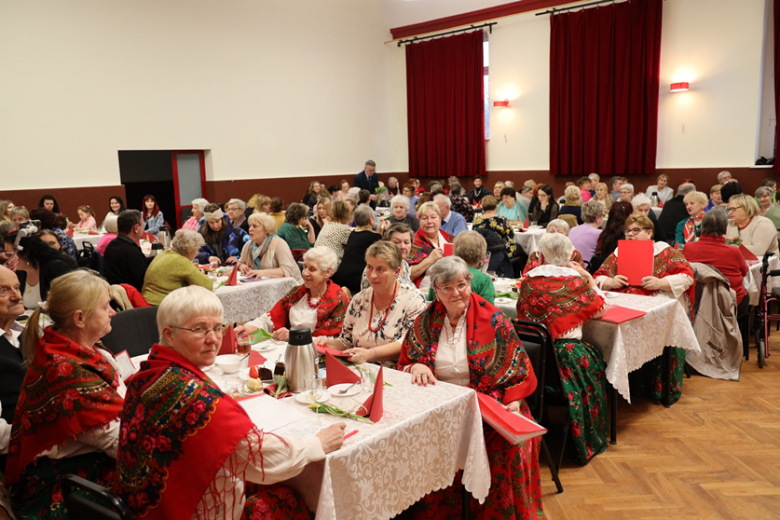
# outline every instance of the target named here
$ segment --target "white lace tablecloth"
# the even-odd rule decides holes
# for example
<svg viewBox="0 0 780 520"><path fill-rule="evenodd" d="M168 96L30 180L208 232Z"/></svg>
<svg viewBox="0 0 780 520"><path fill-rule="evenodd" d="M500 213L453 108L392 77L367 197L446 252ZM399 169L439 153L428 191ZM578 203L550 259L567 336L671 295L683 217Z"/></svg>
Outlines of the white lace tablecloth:
<svg viewBox="0 0 780 520"><path fill-rule="evenodd" d="M78 232L74 232L73 240L76 247L79 250L83 249L83 242L90 242L93 246L97 246L98 242L103 235L102 233L98 235L94 235L84 234Z"/></svg>
<svg viewBox="0 0 780 520"><path fill-rule="evenodd" d="M546 228L536 228L532 229L528 229L526 232L515 231L514 238L516 244L520 245L525 252L529 256L538 249L538 243L540 239L546 232Z"/></svg>
<svg viewBox="0 0 780 520"><path fill-rule="evenodd" d="M239 275L239 284L235 286L223 286L215 291L223 306L223 324L249 321L261 316L272 309L275 304L294 287L299 284L291 277L279 278L270 278L259 281L244 284L240 281L244 278Z"/></svg>
<svg viewBox="0 0 780 520"><path fill-rule="evenodd" d="M749 304L752 306L757 306L759 302L759 292L762 276L760 271L761 265L761 260L750 265L748 275L745 277L744 282L748 292L749 298ZM780 287L780 277L768 277L767 282L767 289L769 292L773 288ZM780 259L774 256L769 258L769 271L780 269Z"/></svg>
<svg viewBox="0 0 780 520"><path fill-rule="evenodd" d="M583 328L583 340L598 348L601 352L607 365L606 378L621 395L630 403L630 394L628 374L638 369L648 362L662 355L665 345L695 351L701 351L688 316L686 312L677 300L664 296L646 296L615 293L608 293L607 303L646 312L645 316L618 325L600 320L589 320Z"/></svg>

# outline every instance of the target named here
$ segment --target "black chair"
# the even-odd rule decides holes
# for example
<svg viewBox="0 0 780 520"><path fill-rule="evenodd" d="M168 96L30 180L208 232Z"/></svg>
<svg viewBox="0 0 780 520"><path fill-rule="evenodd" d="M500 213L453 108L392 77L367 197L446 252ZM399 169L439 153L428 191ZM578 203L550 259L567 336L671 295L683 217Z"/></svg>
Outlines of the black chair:
<svg viewBox="0 0 780 520"><path fill-rule="evenodd" d="M132 520L132 515L127 507L118 496L106 488L75 475L69 474L61 480L62 493L65 502L69 517L75 519L106 520Z"/></svg>
<svg viewBox="0 0 780 520"><path fill-rule="evenodd" d="M102 338L103 344L115 354L127 349L128 356L132 357L148 353L152 346L159 341L159 337L156 320L157 312L157 307L143 307L119 312L113 317L111 322L112 328L111 332Z"/></svg>
<svg viewBox="0 0 780 520"><path fill-rule="evenodd" d="M588 264L588 272L593 276L598 270L606 259L606 257L598 256L594 255Z"/></svg>
<svg viewBox="0 0 780 520"><path fill-rule="evenodd" d="M560 412L549 408L545 401L546 387L551 386L558 389L562 395L562 386L560 373L553 345L553 339L549 330L545 325L535 322L513 319L514 328L531 362L537 381L536 391L525 399L534 418L550 430L553 424L562 423L563 439L560 456L556 465L543 435L541 442L541 447L559 494L563 492L563 487L559 477L558 472L562 459L569 427L568 414L568 402L564 410L562 422ZM548 363L550 357L556 362Z"/></svg>

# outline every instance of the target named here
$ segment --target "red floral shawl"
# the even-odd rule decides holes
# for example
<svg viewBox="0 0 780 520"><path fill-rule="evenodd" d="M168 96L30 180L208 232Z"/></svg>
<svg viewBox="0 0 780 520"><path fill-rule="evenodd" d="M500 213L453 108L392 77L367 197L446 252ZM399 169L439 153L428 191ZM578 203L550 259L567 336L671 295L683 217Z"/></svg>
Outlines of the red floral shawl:
<svg viewBox="0 0 780 520"><path fill-rule="evenodd" d="M328 280L326 290L319 302L317 309L317 321L316 328L313 332L313 336L335 336L340 334L349 301L341 288L330 280ZM305 286L301 285L290 290L269 312L275 329L282 328L290 328L289 315L290 308L299 301L308 297L309 291Z"/></svg>
<svg viewBox="0 0 780 520"><path fill-rule="evenodd" d="M531 363L512 325L500 310L472 292L466 316L467 324L467 341L470 387L506 403L522 399L532 394L537 384ZM435 359L446 312L443 303L437 300L416 318L404 341L398 366L398 370L404 370L416 363L426 364L435 374Z"/></svg>
<svg viewBox="0 0 780 520"><path fill-rule="evenodd" d="M410 254L409 265L412 266L419 264L428 257L435 247L420 227L415 234ZM454 236L440 229L441 234L448 243L450 243L454 240ZM421 276L412 282L418 287L425 276Z"/></svg>
<svg viewBox="0 0 780 520"><path fill-rule="evenodd" d="M122 498L134 517L152 520L189 520L192 516L205 493L219 494L219 490L210 489L216 474L239 443L255 426L238 403L219 389L202 371L171 348L155 345L147 361L142 363L140 371L128 379L126 401L122 416L114 491Z"/></svg>
<svg viewBox="0 0 780 520"><path fill-rule="evenodd" d="M15 484L28 465L34 462L37 455L76 436L93 430L119 418L123 405L123 400L116 390L119 386L119 376L109 362L94 348L88 348L75 343L47 326L38 344L35 355L26 374L18 401L10 441L5 477L7 486Z"/></svg>
<svg viewBox="0 0 780 520"><path fill-rule="evenodd" d="M526 265L523 271L523 277L531 270L542 265L540 261L540 255L538 251L534 251L529 257L527 261ZM575 249L572 253L571 257L571 261L581 264L584 263L581 254Z"/></svg>
<svg viewBox="0 0 780 520"><path fill-rule="evenodd" d="M605 307L605 300L578 275L576 276L528 276L522 282L518 299L517 310L519 319L533 321L541 323L548 327L555 340L562 334L576 328L584 323Z"/></svg>

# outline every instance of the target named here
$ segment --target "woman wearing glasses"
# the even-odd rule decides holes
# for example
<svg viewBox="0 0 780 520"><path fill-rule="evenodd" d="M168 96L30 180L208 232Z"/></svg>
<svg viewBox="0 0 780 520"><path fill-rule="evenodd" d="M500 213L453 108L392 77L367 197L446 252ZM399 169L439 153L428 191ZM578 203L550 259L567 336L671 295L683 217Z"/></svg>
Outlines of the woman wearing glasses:
<svg viewBox="0 0 780 520"><path fill-rule="evenodd" d="M275 484L296 476L310 462L323 459L326 453L339 449L343 442L344 423L337 423L306 439L279 436L264 432L262 423L255 425L240 405L230 396L222 392L201 369L214 363L221 344L223 311L220 300L210 291L191 285L169 293L158 308L157 321L161 344L153 346L148 359L129 382L120 430L114 490L129 508L133 517L154 520L178 518L216 518L237 520L241 518L307 519L312 516L303 502L289 488ZM257 493L247 498L246 481L258 483Z"/></svg>
<svg viewBox="0 0 780 520"><path fill-rule="evenodd" d="M471 291L472 273L464 260L455 255L442 259L430 268L431 283L437 298L415 321L405 338L398 369L412 373L412 384L423 386L436 384L437 380L468 387L498 399L507 409L532 418L525 399L535 391L537 383L531 363L512 325L504 313ZM485 427L485 441L490 463L491 477L490 492L483 505L470 498L470 510L476 518L511 518L534 519L545 518L542 507L539 464L540 437L513 446L491 428ZM430 520L460 517L462 486L460 478L456 478L454 485L426 496L414 507L414 517Z"/></svg>
<svg viewBox="0 0 780 520"><path fill-rule="evenodd" d="M643 278L641 286L630 286L626 277L618 274L618 249L608 256L594 276L597 283L604 290L677 299L693 319L694 281L692 269L682 253L665 242L653 242L653 275ZM639 371L632 373L631 387L638 390L654 400L662 400L662 357L644 365ZM625 222L625 239L630 240L653 240L654 229L652 221L645 215L631 215ZM676 402L681 394L684 360L684 349L672 349L672 402Z"/></svg>
<svg viewBox="0 0 780 520"><path fill-rule="evenodd" d="M754 198L741 193L730 197L726 206L729 214L730 219L726 234L727 243L734 245L743 245L755 255L760 258L769 250L778 256L778 246L777 231L772 221L760 214L760 209Z"/></svg>

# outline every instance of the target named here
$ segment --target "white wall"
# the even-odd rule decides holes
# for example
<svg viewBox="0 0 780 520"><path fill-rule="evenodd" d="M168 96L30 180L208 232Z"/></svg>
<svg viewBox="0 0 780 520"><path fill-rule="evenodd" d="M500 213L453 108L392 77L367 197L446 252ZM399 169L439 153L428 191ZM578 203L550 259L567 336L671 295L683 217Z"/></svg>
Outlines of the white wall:
<svg viewBox="0 0 780 520"><path fill-rule="evenodd" d="M756 158L763 157L770 158L775 156L775 143L776 121L774 82L774 61L775 57L774 40L774 21L773 17L774 9L774 0L766 0L766 11L764 33L762 86L759 128L759 140Z"/></svg>
<svg viewBox="0 0 780 520"><path fill-rule="evenodd" d="M287 176L342 174L359 171L366 158L376 159L380 171L397 171L405 154L406 142L396 143L398 121L395 107L386 101L395 94L390 72L396 58L391 47L383 44L387 37L380 0L231 0L223 3L210 0L135 0L128 2L97 0L0 2L0 148L2 189L119 185L117 150L176 149L209 149L209 179L219 180Z"/></svg>

